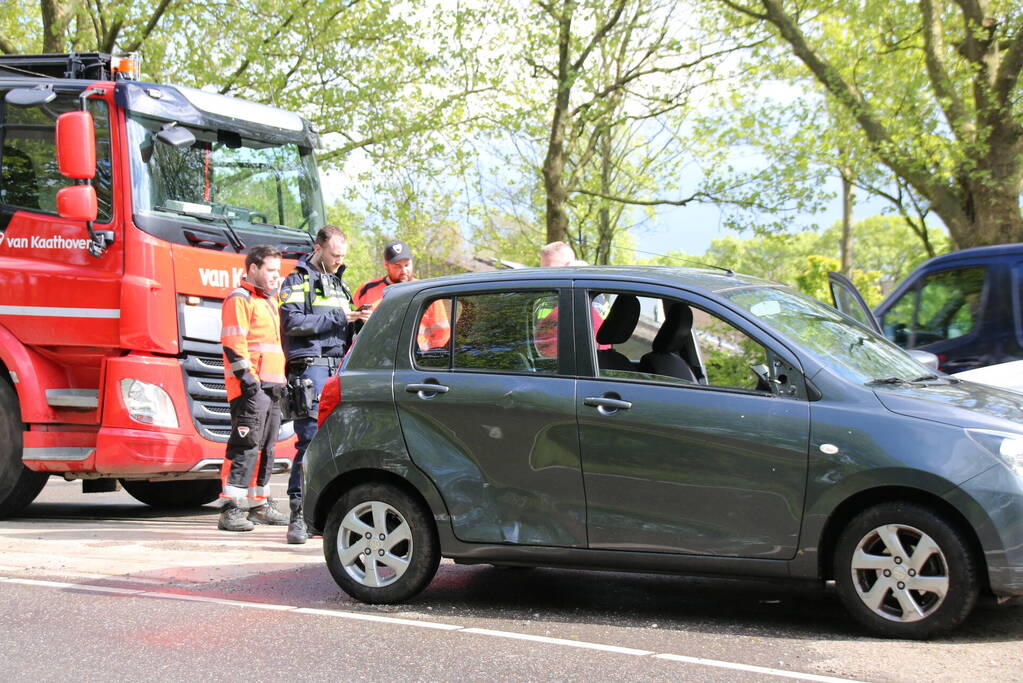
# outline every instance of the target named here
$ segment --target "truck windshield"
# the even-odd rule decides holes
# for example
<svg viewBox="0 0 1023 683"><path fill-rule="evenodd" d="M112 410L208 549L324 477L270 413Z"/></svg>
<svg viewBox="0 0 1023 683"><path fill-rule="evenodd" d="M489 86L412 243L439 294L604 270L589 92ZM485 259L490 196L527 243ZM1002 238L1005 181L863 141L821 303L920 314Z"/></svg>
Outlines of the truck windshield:
<svg viewBox="0 0 1023 683"><path fill-rule="evenodd" d="M229 223L231 228L251 232L302 231L313 235L324 223L319 178L311 149L294 144L274 144L241 136L236 132L187 127L197 140L191 146L176 147L157 140L156 135L168 122L132 113L127 115L131 158L134 211L136 215L171 216L183 221Z"/></svg>

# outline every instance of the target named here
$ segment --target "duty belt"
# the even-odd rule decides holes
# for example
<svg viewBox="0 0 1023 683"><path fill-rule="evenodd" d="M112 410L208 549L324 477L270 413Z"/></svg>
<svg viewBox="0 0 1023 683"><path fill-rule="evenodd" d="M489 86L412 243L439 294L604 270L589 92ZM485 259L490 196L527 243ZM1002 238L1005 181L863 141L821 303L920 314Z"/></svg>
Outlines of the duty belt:
<svg viewBox="0 0 1023 683"><path fill-rule="evenodd" d="M338 357L300 357L289 361L289 365L301 367L306 367L315 365L324 366L331 368L335 368L340 365L342 358Z"/></svg>

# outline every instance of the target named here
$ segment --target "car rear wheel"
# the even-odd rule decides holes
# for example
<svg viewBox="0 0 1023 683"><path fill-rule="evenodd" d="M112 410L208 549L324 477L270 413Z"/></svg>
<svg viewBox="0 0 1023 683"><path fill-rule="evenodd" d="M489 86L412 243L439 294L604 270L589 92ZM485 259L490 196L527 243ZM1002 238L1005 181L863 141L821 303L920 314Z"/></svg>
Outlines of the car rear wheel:
<svg viewBox="0 0 1023 683"><path fill-rule="evenodd" d="M199 480L167 481L121 480L122 485L127 492L139 501L156 508L165 509L180 509L198 507L214 501L219 497L222 487L220 479L197 479Z"/></svg>
<svg viewBox="0 0 1023 683"><path fill-rule="evenodd" d="M357 486L341 496L328 517L323 542L325 559L333 578L345 592L361 601L369 603L400 603L418 594L432 579L438 567L440 556L435 525L424 506L396 486L383 483L370 483Z"/></svg>
<svg viewBox="0 0 1023 683"><path fill-rule="evenodd" d="M22 434L24 429L15 390L4 380L0 378L0 519L16 514L29 505L38 495L47 482L48 474L27 469L22 462L23 448Z"/></svg>
<svg viewBox="0 0 1023 683"><path fill-rule="evenodd" d="M909 503L893 502L875 506L860 513L843 531L836 548L834 569L838 592L845 606L854 618L876 634L888 637L920 639L951 630L963 622L975 605L979 591L979 573L976 559L961 532L941 516L924 507Z"/></svg>

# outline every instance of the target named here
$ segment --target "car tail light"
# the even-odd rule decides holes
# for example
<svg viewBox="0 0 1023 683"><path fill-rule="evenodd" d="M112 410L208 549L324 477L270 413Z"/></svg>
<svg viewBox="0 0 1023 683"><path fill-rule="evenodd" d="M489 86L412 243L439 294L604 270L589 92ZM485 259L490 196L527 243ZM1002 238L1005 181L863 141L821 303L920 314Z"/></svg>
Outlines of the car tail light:
<svg viewBox="0 0 1023 683"><path fill-rule="evenodd" d="M334 375L326 381L321 392L317 419L318 429L324 422L331 413L341 403L341 388L340 375Z"/></svg>

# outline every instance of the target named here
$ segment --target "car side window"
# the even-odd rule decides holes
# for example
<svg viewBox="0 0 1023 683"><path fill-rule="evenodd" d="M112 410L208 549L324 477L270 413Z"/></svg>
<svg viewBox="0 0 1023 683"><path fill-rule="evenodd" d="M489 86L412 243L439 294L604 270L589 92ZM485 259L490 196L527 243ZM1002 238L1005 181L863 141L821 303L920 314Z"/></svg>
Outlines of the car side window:
<svg viewBox="0 0 1023 683"><path fill-rule="evenodd" d="M885 313L883 327L887 337L903 348L915 348L933 343L966 335L976 329L980 321L985 272L983 266L936 272L926 276L920 286L909 291Z"/></svg>
<svg viewBox="0 0 1023 683"><path fill-rule="evenodd" d="M0 203L17 209L56 214L56 195L58 190L73 183L60 174L57 167L55 148L55 123L58 115L81 108L77 94L61 93L52 103L38 107L19 108L0 101L2 116L0 127ZM97 100L89 100L88 107L95 123L97 171L93 183L96 190L98 203L98 221L103 222L111 220L112 192L110 149L110 130L107 103Z"/></svg>
<svg viewBox="0 0 1023 683"><path fill-rule="evenodd" d="M740 330L715 315L681 301L606 292L590 292L593 348L599 377L701 385L748 390L770 391L767 353L765 348Z"/></svg>
<svg viewBox="0 0 1023 683"><path fill-rule="evenodd" d="M513 291L463 295L433 303L447 306L452 313L451 342L446 347L425 349L418 344L414 354L417 366L424 368L505 372L554 373L558 372L558 293L554 291ZM425 313L420 322L421 335L426 322Z"/></svg>

